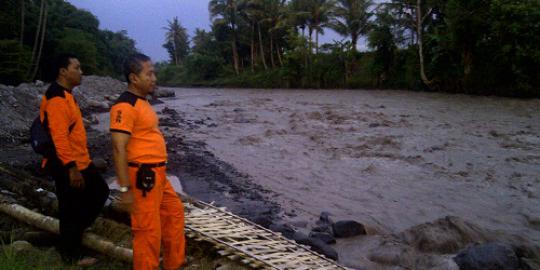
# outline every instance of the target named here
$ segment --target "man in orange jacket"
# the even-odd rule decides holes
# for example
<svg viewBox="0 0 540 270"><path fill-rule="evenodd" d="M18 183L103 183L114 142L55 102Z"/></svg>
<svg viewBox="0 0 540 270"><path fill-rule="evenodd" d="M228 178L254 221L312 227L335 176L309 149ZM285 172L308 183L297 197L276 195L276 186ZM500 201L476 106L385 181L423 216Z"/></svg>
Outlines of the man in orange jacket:
<svg viewBox="0 0 540 270"><path fill-rule="evenodd" d="M150 58L142 54L136 54L128 58L124 66L124 72L128 85L128 90L121 95L111 109L110 114L110 128L113 146L113 154L118 181L121 193L121 202L131 213L131 223L133 238L133 265L135 270L153 270L159 268L160 248L163 245L163 270L178 269L184 263L185 255L184 220L184 209L181 201L166 177L166 165L167 157L165 141L163 136L158 127L158 117L146 98L146 96L154 91L156 84L156 79L153 66Z"/></svg>
<svg viewBox="0 0 540 270"><path fill-rule="evenodd" d="M58 249L63 259L69 262L76 262L82 266L94 264L96 260L92 258L82 258L81 243L83 231L93 223L101 210L109 194L109 188L91 161L87 147L87 139L80 109L72 93L73 88L81 84L82 72L79 61L74 55L66 54L58 56L56 66L56 81L51 83L42 100L40 108L40 119L48 129L54 145L55 154L45 157L45 168L49 175L54 179L59 206L60 236Z"/></svg>

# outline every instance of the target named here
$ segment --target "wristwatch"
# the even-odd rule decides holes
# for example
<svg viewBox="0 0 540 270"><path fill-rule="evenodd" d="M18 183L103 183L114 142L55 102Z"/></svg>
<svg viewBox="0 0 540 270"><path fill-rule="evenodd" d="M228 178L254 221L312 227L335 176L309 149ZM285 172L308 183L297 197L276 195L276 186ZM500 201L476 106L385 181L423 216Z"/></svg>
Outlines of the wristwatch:
<svg viewBox="0 0 540 270"><path fill-rule="evenodd" d="M119 190L121 193L124 193L129 191L130 187L131 186L121 186Z"/></svg>

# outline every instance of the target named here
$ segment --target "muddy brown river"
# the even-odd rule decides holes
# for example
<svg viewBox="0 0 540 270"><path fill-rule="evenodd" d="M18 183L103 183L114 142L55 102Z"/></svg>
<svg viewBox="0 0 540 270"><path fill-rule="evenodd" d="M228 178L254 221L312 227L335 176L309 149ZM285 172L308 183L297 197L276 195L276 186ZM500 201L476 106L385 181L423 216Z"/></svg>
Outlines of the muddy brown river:
<svg viewBox="0 0 540 270"><path fill-rule="evenodd" d="M284 209L286 219L291 222L304 221L315 222L322 211L330 212L333 220L353 219L367 225L374 233L387 234L397 233L415 225L432 221L445 216L456 216L485 228L527 238L540 245L540 100L522 100L506 98L396 91L199 89L175 88L176 97L163 99L166 103L156 106L157 110L167 107L174 109L186 120L199 126L181 131L186 138L205 142L208 148L216 157L248 175L254 182L270 192L266 193L267 199L277 203Z"/></svg>

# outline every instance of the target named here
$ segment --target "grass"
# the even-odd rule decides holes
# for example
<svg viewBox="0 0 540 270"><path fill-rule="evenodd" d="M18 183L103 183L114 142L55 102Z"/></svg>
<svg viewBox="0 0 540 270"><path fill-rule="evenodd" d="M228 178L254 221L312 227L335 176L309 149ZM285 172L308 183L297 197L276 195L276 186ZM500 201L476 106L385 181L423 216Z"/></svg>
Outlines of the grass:
<svg viewBox="0 0 540 270"><path fill-rule="evenodd" d="M37 247L33 246L22 250L18 250L11 245L2 243L0 250L0 270L77 270L82 269L75 265L71 265L64 263L54 247ZM207 270L216 269L217 266L230 263L230 262L216 253L212 245L204 242L188 241L187 246L187 256L188 264L184 266L183 270ZM91 270L131 270L133 266L129 263L125 263L105 256L100 254L91 254L91 256L96 256L99 260L97 264L83 269ZM233 264L232 269L248 269L239 265Z"/></svg>
<svg viewBox="0 0 540 270"><path fill-rule="evenodd" d="M63 262L60 255L53 246L31 246L19 249L14 247L13 242L21 238L24 232L35 231L35 229L4 214L0 214L0 232L2 232L0 239L0 270L77 270L82 268L75 265L70 265ZM96 256L99 260L97 264L84 269L97 270L125 270L132 269L131 264L124 263L99 254L89 253L90 256Z"/></svg>
<svg viewBox="0 0 540 270"><path fill-rule="evenodd" d="M53 247L45 248L38 248L34 247L19 251L16 250L9 245L3 245L0 254L0 270L26 270L30 269L37 270L72 270L81 269L78 266L65 264L61 259L60 256ZM109 258L100 257L100 261L95 265L84 269L95 270L123 270L132 269L131 265L109 259Z"/></svg>

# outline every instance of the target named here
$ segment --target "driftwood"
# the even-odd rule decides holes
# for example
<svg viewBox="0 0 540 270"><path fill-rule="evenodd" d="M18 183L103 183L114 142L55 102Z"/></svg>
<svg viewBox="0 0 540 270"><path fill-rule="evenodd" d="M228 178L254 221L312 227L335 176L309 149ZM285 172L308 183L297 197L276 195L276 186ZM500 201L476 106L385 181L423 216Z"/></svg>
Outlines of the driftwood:
<svg viewBox="0 0 540 270"><path fill-rule="evenodd" d="M59 234L59 221L56 219L30 210L22 206L12 202L13 200L2 195L0 195L0 211L6 214L35 227L52 233ZM133 253L131 249L129 249L117 246L111 242L104 239L97 235L88 232L83 234L83 245L89 248L117 259L128 262L131 262L133 257Z"/></svg>

